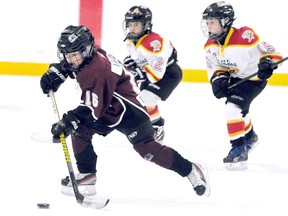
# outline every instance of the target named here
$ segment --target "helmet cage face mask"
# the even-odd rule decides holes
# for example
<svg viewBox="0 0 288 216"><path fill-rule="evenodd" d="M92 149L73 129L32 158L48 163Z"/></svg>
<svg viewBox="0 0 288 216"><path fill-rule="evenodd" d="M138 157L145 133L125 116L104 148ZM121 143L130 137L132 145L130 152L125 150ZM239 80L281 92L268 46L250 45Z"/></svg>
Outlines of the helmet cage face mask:
<svg viewBox="0 0 288 216"><path fill-rule="evenodd" d="M234 10L230 4L223 1L215 3L214 3L207 7L203 13L202 15L201 26L202 31L205 37L209 38L212 40L218 40L218 41L224 38L227 34L229 30L232 26L235 19L234 16ZM207 20L210 19L214 19L212 18L219 20L219 22L223 30L222 33L216 34L209 32L207 25Z"/></svg>
<svg viewBox="0 0 288 216"><path fill-rule="evenodd" d="M139 38L145 34L150 33L152 30L152 13L149 8L148 8L144 6L134 6L129 9L129 10L125 15L125 19L122 24L122 28L125 36L126 36L126 38L130 39L136 42ZM129 30L129 23L131 22L141 22L143 26L142 32L138 34L131 34Z"/></svg>
<svg viewBox="0 0 288 216"><path fill-rule="evenodd" d="M89 29L83 26L67 26L61 34L57 44L58 50L58 58L64 65L68 72L72 72L69 74L71 78L75 78L78 72L82 70L89 62L92 58L93 57L94 43L94 38L91 33ZM67 58L66 60L65 54L75 52L76 52L78 51L80 52L83 59L83 61L77 68L73 67L72 68L72 64L68 63Z"/></svg>
<svg viewBox="0 0 288 216"><path fill-rule="evenodd" d="M201 28L204 35L206 37L212 40L216 41L216 40L218 41L225 37L228 32L226 31L229 29L224 29L223 26L222 21L217 18L210 18L206 19L201 20ZM222 30L221 33L211 33L208 28L207 23L209 19L215 19L215 20L219 21L219 25L220 25Z"/></svg>

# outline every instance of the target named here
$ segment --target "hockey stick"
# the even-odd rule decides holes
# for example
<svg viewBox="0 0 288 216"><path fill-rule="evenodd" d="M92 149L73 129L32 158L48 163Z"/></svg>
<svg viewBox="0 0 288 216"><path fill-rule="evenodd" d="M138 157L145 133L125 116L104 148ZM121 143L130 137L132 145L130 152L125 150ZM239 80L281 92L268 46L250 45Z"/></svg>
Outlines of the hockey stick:
<svg viewBox="0 0 288 216"><path fill-rule="evenodd" d="M76 199L79 204L85 207L89 207L99 209L104 207L108 204L110 200L105 198L93 197L84 197L79 191L75 177L68 148L65 137L64 138L64 133L60 133L60 139L65 157L66 162L68 169L70 178ZM49 96L51 99L56 121L60 121L60 117L54 93L51 89L49 92Z"/></svg>
<svg viewBox="0 0 288 216"><path fill-rule="evenodd" d="M244 78L237 82L232 85L228 86L228 89L231 89L235 87L236 86L237 86L242 83L257 75L258 73L258 71L250 75L249 76ZM272 67L274 67L283 62L287 60L288 58L288 57L286 57L282 59L274 63L273 63Z"/></svg>

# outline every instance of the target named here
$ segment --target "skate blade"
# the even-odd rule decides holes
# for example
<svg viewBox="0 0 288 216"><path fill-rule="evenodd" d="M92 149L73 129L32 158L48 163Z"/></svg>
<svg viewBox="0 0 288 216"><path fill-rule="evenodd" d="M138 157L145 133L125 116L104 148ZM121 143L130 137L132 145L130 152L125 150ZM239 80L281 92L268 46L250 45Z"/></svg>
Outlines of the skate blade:
<svg viewBox="0 0 288 216"><path fill-rule="evenodd" d="M247 170L248 168L246 161L240 161L242 162L234 163L224 163L225 168L228 170L240 171Z"/></svg>
<svg viewBox="0 0 288 216"><path fill-rule="evenodd" d="M85 197L82 203L80 204L84 207L87 207L97 209L101 209L105 207L110 201L110 199L102 197L95 196L91 197L91 196L89 197Z"/></svg>

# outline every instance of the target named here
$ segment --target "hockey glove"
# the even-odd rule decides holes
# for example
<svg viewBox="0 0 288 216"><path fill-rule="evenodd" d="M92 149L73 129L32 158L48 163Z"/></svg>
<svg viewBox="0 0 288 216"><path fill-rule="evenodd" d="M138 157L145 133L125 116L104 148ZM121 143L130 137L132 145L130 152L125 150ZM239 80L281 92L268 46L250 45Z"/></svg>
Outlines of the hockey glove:
<svg viewBox="0 0 288 216"><path fill-rule="evenodd" d="M53 135L53 142L60 142L60 134L63 133L65 138L71 134L74 129L75 131L78 127L79 122L80 123L79 119L73 114L73 111L68 111L66 115L65 113L62 118L59 122L53 124L52 127L51 132Z"/></svg>
<svg viewBox="0 0 288 216"><path fill-rule="evenodd" d="M132 56L128 56L124 58L123 62L124 66L131 70L135 71L138 66L136 62L130 57Z"/></svg>
<svg viewBox="0 0 288 216"><path fill-rule="evenodd" d="M218 75L213 75L210 80L211 86L212 84L212 89L214 96L218 99L225 97L227 97L229 94L228 84L230 77L230 73L228 72L224 72L226 73L216 74Z"/></svg>
<svg viewBox="0 0 288 216"><path fill-rule="evenodd" d="M42 76L40 80L40 85L42 90L44 94L48 94L49 90L53 90L55 92L57 91L61 84L65 81L68 76L68 74L64 68L62 67L60 63L52 63L54 64L50 64L50 65L47 72L44 74Z"/></svg>
<svg viewBox="0 0 288 216"><path fill-rule="evenodd" d="M145 82L147 78L146 73L142 71L135 61L129 56L125 57L125 58L123 62L125 67L126 67L131 71L134 76L134 79L138 86L141 86L141 83Z"/></svg>
<svg viewBox="0 0 288 216"><path fill-rule="evenodd" d="M274 65L272 59L268 57L263 57L265 58L261 58L258 64L258 77L263 80L266 80L272 76L273 72L273 70L277 69L277 65Z"/></svg>

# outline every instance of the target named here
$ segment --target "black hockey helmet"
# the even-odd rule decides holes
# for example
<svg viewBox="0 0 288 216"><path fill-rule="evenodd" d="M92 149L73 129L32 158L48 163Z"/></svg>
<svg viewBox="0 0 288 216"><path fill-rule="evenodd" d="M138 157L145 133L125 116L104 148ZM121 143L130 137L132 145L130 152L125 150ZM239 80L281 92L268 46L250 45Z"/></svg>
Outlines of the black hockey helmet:
<svg viewBox="0 0 288 216"><path fill-rule="evenodd" d="M230 3L228 3L224 1L220 1L212 4L207 7L202 14L202 29L205 36L208 37L213 40L220 40L227 34L229 30L232 26L235 19L234 14L234 10ZM206 24L206 20L210 18L214 18L219 20L220 24L223 28L224 32L220 34L213 34L209 33Z"/></svg>
<svg viewBox="0 0 288 216"><path fill-rule="evenodd" d="M139 38L145 34L150 33L152 30L152 14L151 10L147 7L142 5L138 6L135 6L131 7L125 15L125 18L123 22L123 31L126 37L125 39L127 38L133 40L133 41L137 41ZM139 21L143 23L143 29L141 33L139 34L131 34L129 31L129 22L131 22L132 21Z"/></svg>
<svg viewBox="0 0 288 216"><path fill-rule="evenodd" d="M57 44L58 50L58 57L60 61L64 63L64 67L72 74L69 74L71 78L75 78L76 74L85 67L92 58L93 56L94 42L94 38L91 32L87 27L83 26L78 26L68 25L62 32L60 36ZM75 52L78 51L82 54L83 60L82 64L77 68L73 68L67 61L65 57L65 54L73 52Z"/></svg>

